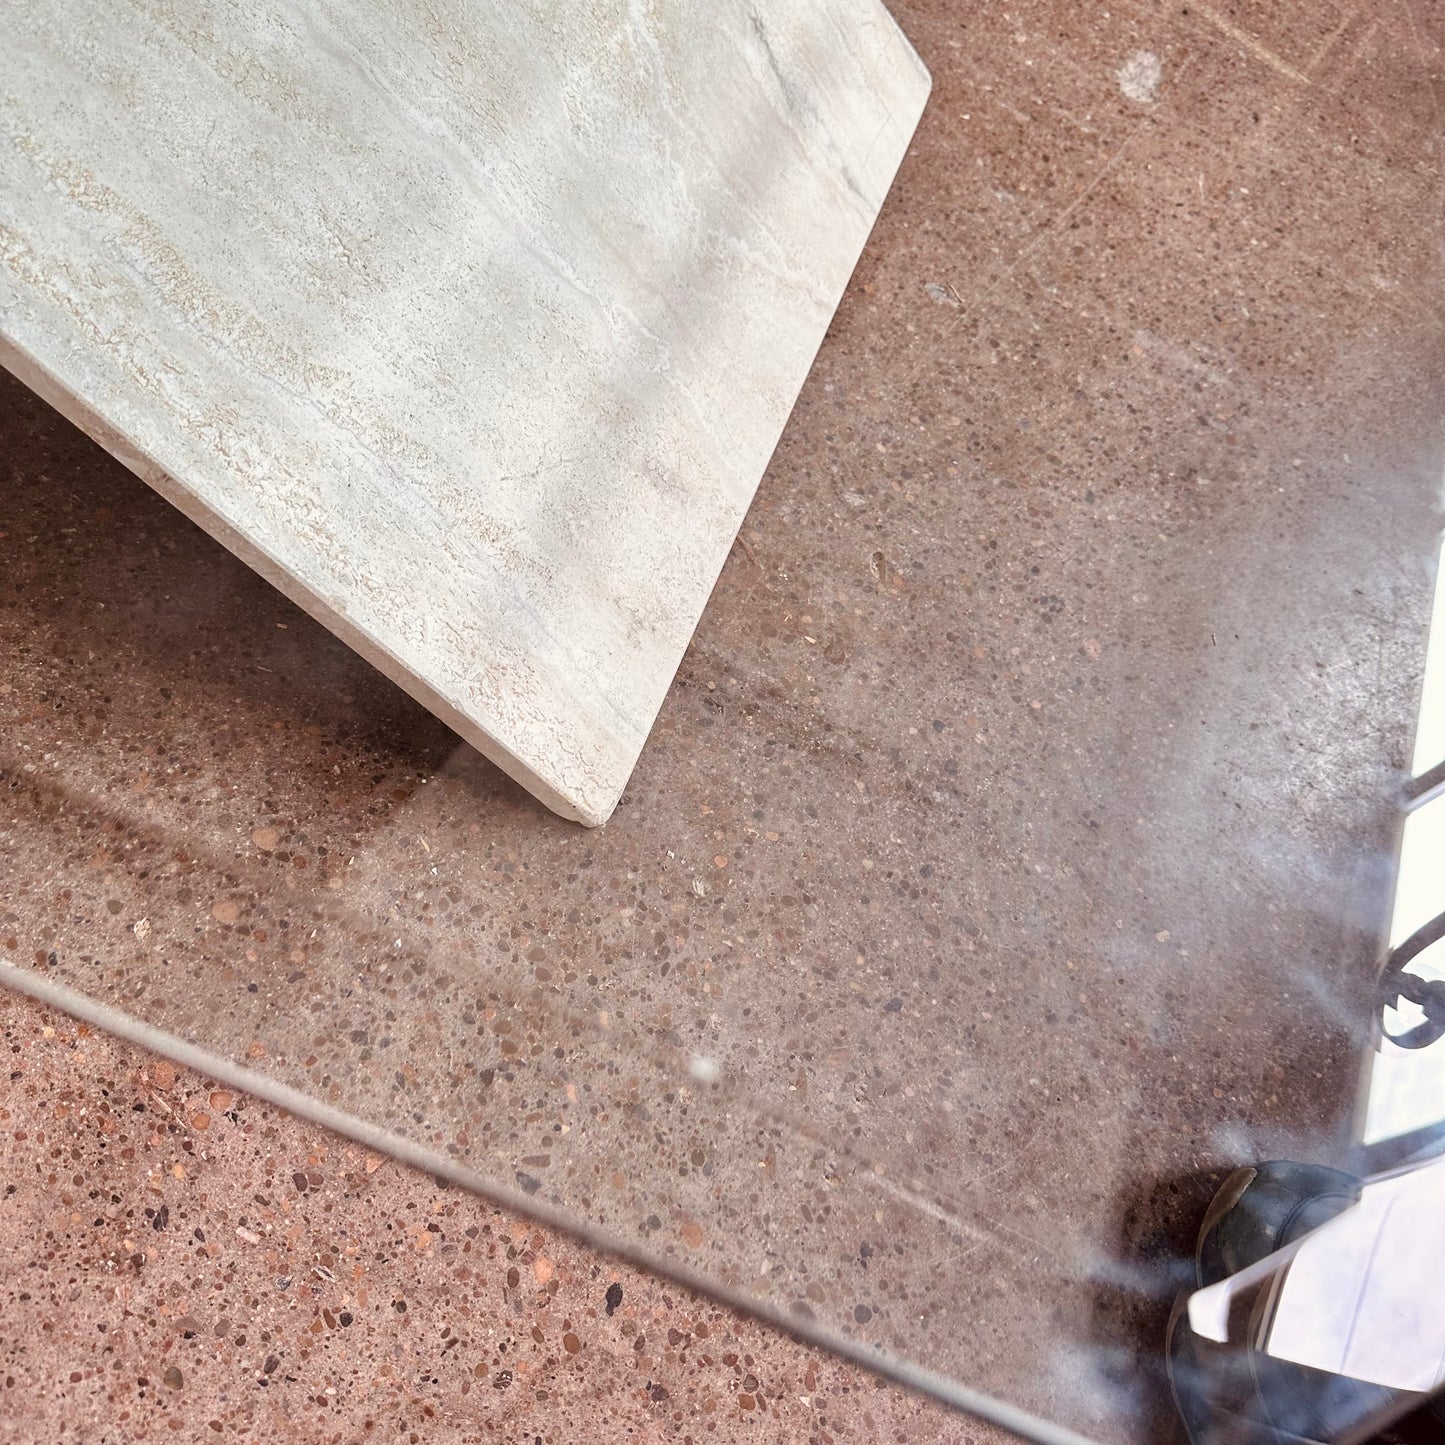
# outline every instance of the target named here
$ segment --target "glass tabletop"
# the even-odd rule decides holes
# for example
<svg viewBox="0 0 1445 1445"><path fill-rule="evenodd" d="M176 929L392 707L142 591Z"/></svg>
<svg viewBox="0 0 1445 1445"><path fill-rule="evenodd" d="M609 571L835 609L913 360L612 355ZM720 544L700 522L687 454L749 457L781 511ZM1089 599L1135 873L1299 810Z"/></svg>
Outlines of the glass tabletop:
<svg viewBox="0 0 1445 1445"><path fill-rule="evenodd" d="M1358 1169L1362 1150L1438 1120L1445 1107L1434 1055L1418 1049L1409 1080L1373 1045L1381 949L1406 925L1391 914L1407 784L1445 763L1444 659L1436 664L1416 747L1445 466L1439 14L1378 5L965 7L908 1L893 9L935 77L929 109L620 807L605 829L587 831L554 817L15 381L0 380L0 859L0 953L8 982L40 991L339 1127L1043 1438L1167 1439L1163 1330L1213 1189L1233 1166L1277 1157ZM1441 817L1412 811L1410 931L1445 907Z"/></svg>

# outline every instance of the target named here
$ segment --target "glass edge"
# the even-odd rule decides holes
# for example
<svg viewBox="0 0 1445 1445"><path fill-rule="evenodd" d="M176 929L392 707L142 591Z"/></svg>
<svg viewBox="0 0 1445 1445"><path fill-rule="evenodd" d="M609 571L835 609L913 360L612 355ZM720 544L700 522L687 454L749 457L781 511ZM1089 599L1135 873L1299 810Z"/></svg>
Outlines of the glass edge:
<svg viewBox="0 0 1445 1445"><path fill-rule="evenodd" d="M1099 1445L1093 1439L899 1356L872 1348L755 1297L720 1286L703 1274L591 1225L570 1212L544 1204L393 1131L378 1126L245 1065L239 1064L8 960L0 959L0 985L191 1069L474 1194L507 1211L528 1218L754 1318L806 1344L817 1347L888 1380L1042 1445Z"/></svg>

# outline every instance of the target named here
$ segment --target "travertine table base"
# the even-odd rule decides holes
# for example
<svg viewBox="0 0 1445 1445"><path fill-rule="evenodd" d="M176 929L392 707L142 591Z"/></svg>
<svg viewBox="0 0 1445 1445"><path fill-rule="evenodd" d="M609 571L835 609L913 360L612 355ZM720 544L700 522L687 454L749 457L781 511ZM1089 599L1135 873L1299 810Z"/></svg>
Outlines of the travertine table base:
<svg viewBox="0 0 1445 1445"><path fill-rule="evenodd" d="M628 5L343 3L339 0L9 0L0 50L0 361L559 813L593 824L606 820L621 793L910 137L929 87L926 72L877 0Z"/></svg>

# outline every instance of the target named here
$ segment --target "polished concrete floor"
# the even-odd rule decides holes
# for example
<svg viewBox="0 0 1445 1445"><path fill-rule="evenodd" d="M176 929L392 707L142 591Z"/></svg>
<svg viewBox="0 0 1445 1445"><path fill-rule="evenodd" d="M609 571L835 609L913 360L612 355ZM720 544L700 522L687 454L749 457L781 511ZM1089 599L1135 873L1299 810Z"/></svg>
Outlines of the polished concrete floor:
<svg viewBox="0 0 1445 1445"><path fill-rule="evenodd" d="M15 1445L120 1445L135 1441L398 1442L463 1445L495 1441L570 1445L583 1441L795 1442L799 1445L999 1445L1003 1435L719 1306L326 1132L20 998L0 996L0 1023L10 1080L4 1105L6 1205L0 1236L0 1440Z"/></svg>
<svg viewBox="0 0 1445 1445"><path fill-rule="evenodd" d="M1445 460L1441 83L1445 10L1426 4L1038 4L895 7L935 77L934 99L621 807L604 831L585 834L545 812L17 385L0 388L0 799L0 947L20 966L208 1051L218 1076L288 1086L410 1143L503 1201L786 1318L815 1338L877 1347L1104 1440L1168 1439L1157 1361L1161 1328L1202 1204L1223 1168L1262 1155L1347 1158L1424 643Z"/></svg>

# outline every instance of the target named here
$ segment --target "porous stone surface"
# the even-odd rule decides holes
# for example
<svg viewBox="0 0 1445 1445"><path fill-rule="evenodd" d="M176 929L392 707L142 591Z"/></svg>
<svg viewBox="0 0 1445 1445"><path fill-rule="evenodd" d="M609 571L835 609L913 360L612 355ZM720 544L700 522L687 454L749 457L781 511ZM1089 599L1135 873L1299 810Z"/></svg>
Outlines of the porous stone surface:
<svg viewBox="0 0 1445 1445"><path fill-rule="evenodd" d="M7 6L0 62L0 361L551 807L590 824L606 820L626 783L913 131L930 83L920 61L876 0L692 6L398 5L279 0L240 7L187 0L21 0Z"/></svg>

